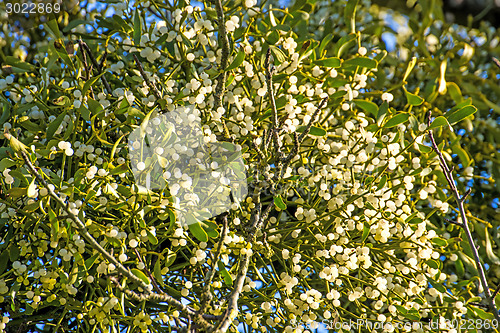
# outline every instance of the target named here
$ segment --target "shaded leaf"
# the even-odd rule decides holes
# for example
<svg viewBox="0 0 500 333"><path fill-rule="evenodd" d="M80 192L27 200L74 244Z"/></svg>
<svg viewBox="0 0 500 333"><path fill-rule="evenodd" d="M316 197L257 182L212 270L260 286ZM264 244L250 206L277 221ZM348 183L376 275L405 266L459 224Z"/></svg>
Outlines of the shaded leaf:
<svg viewBox="0 0 500 333"><path fill-rule="evenodd" d="M445 116L448 121L449 124L452 125L464 119L473 114L477 111L476 107L472 105L467 105L460 109L448 114L448 112Z"/></svg>
<svg viewBox="0 0 500 333"><path fill-rule="evenodd" d="M409 117L409 114L407 113L399 113L391 118L384 124L384 128L389 128L394 127L407 121Z"/></svg>
<svg viewBox="0 0 500 333"><path fill-rule="evenodd" d="M245 53L242 47L241 47L238 53L231 64L226 68L227 71L232 70L240 66L243 62L245 58Z"/></svg>

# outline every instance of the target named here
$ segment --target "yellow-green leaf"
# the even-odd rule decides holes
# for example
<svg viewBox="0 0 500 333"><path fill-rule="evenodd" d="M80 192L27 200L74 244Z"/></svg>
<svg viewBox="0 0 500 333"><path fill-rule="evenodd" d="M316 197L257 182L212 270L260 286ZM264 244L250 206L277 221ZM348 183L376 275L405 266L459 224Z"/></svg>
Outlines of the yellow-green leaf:
<svg viewBox="0 0 500 333"><path fill-rule="evenodd" d="M323 59L314 61L314 64L321 66L329 67L334 68L340 67L341 63L340 59L337 57L331 57L329 58Z"/></svg>
<svg viewBox="0 0 500 333"><path fill-rule="evenodd" d="M460 109L453 112L449 114L446 114L446 118L451 125L456 123L464 119L473 114L477 111L476 107L472 105L467 105Z"/></svg>
<svg viewBox="0 0 500 333"><path fill-rule="evenodd" d="M436 128L448 125L449 126L448 120L444 117L442 116L438 116L440 117L435 118L433 122L431 124L428 129L430 130Z"/></svg>
<svg viewBox="0 0 500 333"><path fill-rule="evenodd" d="M226 69L227 71L235 69L240 66L243 62L245 58L245 53L242 47L241 47L238 53L231 63Z"/></svg>
<svg viewBox="0 0 500 333"><path fill-rule="evenodd" d="M400 113L391 118L385 123L384 127L387 128L395 127L396 126L407 121L409 117L409 114L407 113Z"/></svg>
<svg viewBox="0 0 500 333"><path fill-rule="evenodd" d="M409 104L413 106L417 106L422 104L424 101L424 99L420 97L416 94L411 93L407 91L407 90L403 85L403 87L408 103Z"/></svg>
<svg viewBox="0 0 500 333"><path fill-rule="evenodd" d="M377 115L378 110L378 106L374 103L373 102L361 99L355 99L352 101L356 103L355 104L366 112L367 112L375 116Z"/></svg>
<svg viewBox="0 0 500 333"><path fill-rule="evenodd" d="M223 262L219 260L218 263L219 272L220 272L224 280L224 282L227 286L231 287L233 285L233 281Z"/></svg>
<svg viewBox="0 0 500 333"><path fill-rule="evenodd" d="M281 210L286 210L287 206L283 200L281 196L275 196L274 199L274 204Z"/></svg>
<svg viewBox="0 0 500 333"><path fill-rule="evenodd" d="M130 270L132 271L131 272L137 277L145 283L149 285L150 284L150 280L149 279L141 270L134 268Z"/></svg>

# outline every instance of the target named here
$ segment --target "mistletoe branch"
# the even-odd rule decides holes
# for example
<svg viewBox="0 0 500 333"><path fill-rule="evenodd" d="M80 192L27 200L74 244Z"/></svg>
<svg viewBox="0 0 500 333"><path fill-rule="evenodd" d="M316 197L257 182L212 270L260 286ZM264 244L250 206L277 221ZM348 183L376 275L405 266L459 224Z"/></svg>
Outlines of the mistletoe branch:
<svg viewBox="0 0 500 333"><path fill-rule="evenodd" d="M435 141L432 130L429 130L428 133L432 146L438 156L440 164L446 179L457 204L461 218L461 222L454 223L462 228L465 233L471 249L479 276L482 288L483 288L490 311L492 311L496 318L500 323L500 317L486 279L485 271L471 232L469 227L464 205L464 201L471 192L470 188L463 196L460 196L453 177L453 168L449 167L443 155ZM428 117L428 124L430 127L431 119L431 113L429 110Z"/></svg>

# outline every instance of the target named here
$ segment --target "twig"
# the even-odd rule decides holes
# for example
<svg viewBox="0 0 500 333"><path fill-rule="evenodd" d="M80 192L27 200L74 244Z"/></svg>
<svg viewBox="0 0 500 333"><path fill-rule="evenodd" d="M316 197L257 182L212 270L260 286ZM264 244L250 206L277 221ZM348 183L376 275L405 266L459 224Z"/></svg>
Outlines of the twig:
<svg viewBox="0 0 500 333"><path fill-rule="evenodd" d="M247 251L245 254L240 256L240 262L238 268L238 273L234 283L234 288L228 299L228 306L219 325L217 326L216 333L225 333L238 313L238 299L244 284L249 265L253 252ZM256 234L269 214L274 204L270 202L262 216L258 216L261 208L260 202L254 209L254 215L255 217L246 240L250 244L254 244L256 238Z"/></svg>
<svg viewBox="0 0 500 333"><path fill-rule="evenodd" d="M96 69L99 75L100 74L102 73L102 69L100 65L98 64L96 59L92 53L91 49L89 47L86 43L81 40L79 40L79 42L80 46L84 49L91 60L91 61L93 65ZM113 94L110 86L104 75L103 76L102 74L101 79L106 89L109 94Z"/></svg>
<svg viewBox="0 0 500 333"><path fill-rule="evenodd" d="M227 212L223 217L223 225L219 242L218 242L216 251L212 260L211 267L204 281L204 285L202 293L202 299L199 311L203 313L212 300L213 296L210 292L210 286L215 275L215 268L219 260L221 254L222 248L228 227Z"/></svg>
<svg viewBox="0 0 500 333"><path fill-rule="evenodd" d="M154 95L158 100L161 99L161 96L159 91L155 85L151 82L145 72L141 62L135 54L133 54L133 57L136 63L140 73L144 80L148 86L152 91Z"/></svg>
<svg viewBox="0 0 500 333"><path fill-rule="evenodd" d="M167 294L160 294L152 292L147 284L136 276L124 266L112 255L102 247L88 231L84 222L70 210L69 205L64 202L55 192L38 172L32 164L26 153L20 149L20 153L31 174L47 189L50 196L61 206L63 210L75 224L79 232L90 244L97 251L105 258L116 267L117 271L128 279L142 287L146 291L142 294L138 294L121 286L121 284L117 284L126 294L132 296L139 301L146 300L157 302L164 302L174 306L184 313L194 316L198 325L207 328L212 327L199 313Z"/></svg>
<svg viewBox="0 0 500 333"><path fill-rule="evenodd" d="M136 255L140 262L144 265L144 269L153 283L153 284L155 288L158 292L163 293L163 291L161 290L153 276L145 264L139 252L135 247L134 250L134 251Z"/></svg>
<svg viewBox="0 0 500 333"><path fill-rule="evenodd" d="M479 307L488 309L490 307L487 305L475 302L468 302L467 304L473 305Z"/></svg>
<svg viewBox="0 0 500 333"><path fill-rule="evenodd" d="M492 295L492 297L494 300L500 291L500 284L499 284L496 289Z"/></svg>
<svg viewBox="0 0 500 333"><path fill-rule="evenodd" d="M454 221L446 218L444 218L445 221L452 224L456 225L460 227L463 227L463 224L459 222Z"/></svg>
<svg viewBox="0 0 500 333"><path fill-rule="evenodd" d="M227 74L225 70L227 66L229 54L229 42L225 26L225 21L223 8L221 0L213 0L216 8L217 16L218 32L218 36L222 39L221 60L219 68L220 73L217 77L217 83L214 96L214 110L216 110L222 106L222 97L225 87L226 80Z"/></svg>
<svg viewBox="0 0 500 333"><path fill-rule="evenodd" d="M271 104L272 116L272 126L269 135L271 135L273 139L274 146L277 156L276 160L279 168L280 168L282 157L281 147L281 143L279 139L278 130L279 124L276 104L273 86L272 78L274 71L274 67L271 63L271 48L268 48L265 58L264 66L266 74L266 82L269 99Z"/></svg>
<svg viewBox="0 0 500 333"><path fill-rule="evenodd" d="M498 58L492 57L493 62L497 65L496 66L500 68L500 60L496 59Z"/></svg>
<svg viewBox="0 0 500 333"><path fill-rule="evenodd" d="M452 169L448 167L447 163L442 153L439 149L435 141L432 130L429 130L429 137L433 148L439 159L441 167L452 192L458 207L462 221L461 226L466 235L473 254L474 259L481 283L490 311L492 311L496 319L500 322L500 317L486 279L486 275L476 246L471 232L469 228L464 206L464 201L466 197L471 191L467 191L465 195L461 198L453 178ZM431 118L431 113L429 110L428 117L428 123L430 126Z"/></svg>

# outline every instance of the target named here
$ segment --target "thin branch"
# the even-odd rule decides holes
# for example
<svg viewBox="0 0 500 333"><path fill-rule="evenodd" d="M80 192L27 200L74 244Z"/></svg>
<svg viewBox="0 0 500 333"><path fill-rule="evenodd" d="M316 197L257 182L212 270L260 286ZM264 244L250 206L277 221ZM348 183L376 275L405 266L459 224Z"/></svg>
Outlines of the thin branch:
<svg viewBox="0 0 500 333"><path fill-rule="evenodd" d="M224 214L223 219L223 225L219 242L218 242L216 251L212 260L211 267L205 279L202 294L202 299L199 311L203 313L212 300L213 296L210 291L210 286L215 275L215 268L219 260L222 251L222 247L228 228L228 223L227 214Z"/></svg>
<svg viewBox="0 0 500 333"><path fill-rule="evenodd" d="M102 73L102 68L98 63L91 50L87 44L81 40L79 40L79 42L80 46L84 49L91 60L91 61L93 65L96 69L99 75L100 74ZM102 74L101 79L106 89L109 94L113 94L110 86L104 75L103 76Z"/></svg>
<svg viewBox="0 0 500 333"><path fill-rule="evenodd" d="M138 58L134 53L133 56L133 57L135 61L141 75L148 86L152 91L154 95L158 100L161 99L161 95L159 91L155 85L149 80L149 78L143 68L142 64Z"/></svg>
<svg viewBox="0 0 500 333"><path fill-rule="evenodd" d="M467 197L471 194L472 190L472 188L469 188L461 198L460 200L463 202L465 201Z"/></svg>
<svg viewBox="0 0 500 333"><path fill-rule="evenodd" d="M492 297L494 300L500 291L500 284L499 284L494 292L493 292Z"/></svg>
<svg viewBox="0 0 500 333"><path fill-rule="evenodd" d="M444 218L445 221L451 224L458 225L456 226L463 227L463 224L459 222L454 221L446 218Z"/></svg>
<svg viewBox="0 0 500 333"><path fill-rule="evenodd" d="M65 203L55 192L35 168L24 150L19 150L20 153L32 176L36 178L48 191L49 195L61 206L63 210L75 224L80 234L90 243L91 247L98 251L102 256L115 266L118 272L144 289L146 293L139 294L122 287L118 282L119 287L127 294L138 300L147 300L157 302L164 302L174 306L184 313L194 316L197 324L207 328L213 326L204 320L199 313L185 305L168 294L160 294L150 291L150 286L136 276L124 266L112 255L102 247L88 231L84 222L70 210L69 203Z"/></svg>
<svg viewBox="0 0 500 333"><path fill-rule="evenodd" d="M276 163L279 171L277 174L281 173L282 156L281 147L282 145L279 138L278 131L279 124L276 104L274 92L273 85L272 77L274 72L274 67L271 63L271 48L268 48L265 58L264 66L266 74L266 80L267 90L269 98L271 104L272 116L272 125L269 134L273 139L274 148L276 153Z"/></svg>
<svg viewBox="0 0 500 333"><path fill-rule="evenodd" d="M500 68L500 60L496 59L498 58L492 57L493 62L497 65L496 66Z"/></svg>
<svg viewBox="0 0 500 333"><path fill-rule="evenodd" d="M214 96L214 110L216 110L222 106L222 98L225 87L226 82L227 74L225 70L227 66L229 54L229 42L228 37L225 26L225 21L223 8L221 0L213 0L215 5L217 14L218 36L221 40L222 38L221 60L219 68L220 73L217 77L217 83Z"/></svg>
<svg viewBox="0 0 500 333"><path fill-rule="evenodd" d="M139 252L135 247L134 250L134 251L136 255L140 262L144 265L144 269L146 273L149 277L151 281L152 281L155 288L158 292L163 293L163 291L161 290L153 276L145 264Z"/></svg>
<svg viewBox="0 0 500 333"><path fill-rule="evenodd" d="M468 222L464 206L464 200L461 198L453 178L452 169L449 168L445 159L442 153L439 149L435 141L432 130L429 130L429 136L433 149L437 154L442 168L449 185L454 196L459 210L462 222L461 228L462 227L466 235L473 254L474 259L481 283L490 311L492 311L496 319L500 322L500 317L486 279L485 271L471 232L468 225ZM431 112L428 113L428 122L430 125ZM468 191L463 198L465 198L470 192Z"/></svg>

